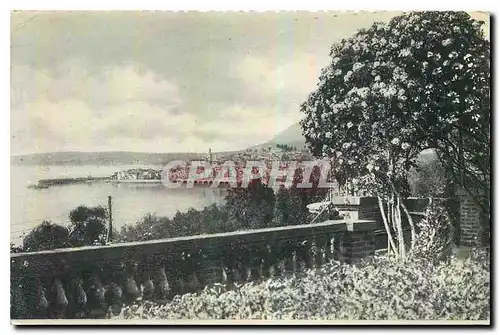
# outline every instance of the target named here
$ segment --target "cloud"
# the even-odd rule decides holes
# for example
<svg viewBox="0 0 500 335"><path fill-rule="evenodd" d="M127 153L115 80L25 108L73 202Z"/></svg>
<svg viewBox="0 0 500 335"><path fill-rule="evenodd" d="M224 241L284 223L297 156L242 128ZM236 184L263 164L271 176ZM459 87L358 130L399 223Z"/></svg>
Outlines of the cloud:
<svg viewBox="0 0 500 335"><path fill-rule="evenodd" d="M259 56L248 55L242 58L240 62L236 63L232 69L232 74L244 82L249 93L250 94L268 98L283 94L300 99L315 89L321 69L327 65L329 59L328 55L320 57L311 53L301 52L295 52L280 59L271 59Z"/></svg>
<svg viewBox="0 0 500 335"><path fill-rule="evenodd" d="M12 88L13 95L11 116L12 132L11 146L13 153L82 150L86 151L119 150L168 152L177 151L205 151L208 146L222 150L240 149L266 141L293 122L289 112L279 112L273 104L255 106L219 103L211 106L213 118L205 118L193 113L181 113L184 103L179 94L179 89L174 83L159 79L149 72L141 73L129 67L111 69L97 77L89 74L76 64L65 63L61 68L66 75L59 75L43 70L36 70L26 67L15 66L12 70L13 75Z"/></svg>
<svg viewBox="0 0 500 335"><path fill-rule="evenodd" d="M317 13L297 12L276 13L116 12L37 12L32 20L33 12L17 12L11 16L11 105L12 153L66 150L203 151L209 146L216 150L234 150L264 142L300 119L299 106L315 88L320 69L327 64L330 46L334 42L375 21L384 21L397 14L388 12L363 15L328 12Z"/></svg>

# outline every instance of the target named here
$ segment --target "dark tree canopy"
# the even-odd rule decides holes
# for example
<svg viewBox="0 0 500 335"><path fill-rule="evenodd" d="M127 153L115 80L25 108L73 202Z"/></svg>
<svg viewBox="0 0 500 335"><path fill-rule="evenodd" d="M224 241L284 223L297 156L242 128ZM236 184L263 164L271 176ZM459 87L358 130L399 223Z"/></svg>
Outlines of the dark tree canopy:
<svg viewBox="0 0 500 335"><path fill-rule="evenodd" d="M331 64L322 71L317 90L312 93L301 108L305 115L301 125L308 145L316 156L337 156L337 169L354 176L368 173L367 168L380 166L379 155L389 153L395 161L401 160L401 166L405 171L414 163L417 156L423 149L431 147L440 149L441 157L447 159L451 155L456 167L459 163L457 137L462 136L462 149L468 169L472 174L489 176L490 109L489 100L489 43L484 37L480 22L471 19L466 12L414 12L393 18L388 24L377 23L334 45L331 49ZM450 149L457 149L453 154L448 153Z"/></svg>
<svg viewBox="0 0 500 335"><path fill-rule="evenodd" d="M68 239L69 237L69 232L67 228L63 226L55 224L49 221L43 221L40 225L33 229L23 240L23 246L22 250L15 250L20 251L30 252L54 249L68 247L70 246Z"/></svg>
<svg viewBox="0 0 500 335"><path fill-rule="evenodd" d="M107 233L106 218L107 220L107 211L102 206L92 207L80 206L71 211L69 216L71 223L71 229L70 240L73 246L78 246L83 245L104 244L106 243Z"/></svg>
<svg viewBox="0 0 500 335"><path fill-rule="evenodd" d="M400 206L405 212L412 229L412 244L416 237L415 228L401 198L409 195L408 173L416 164L417 157L424 149L435 148L441 161L451 173L454 182L466 186L465 177L485 192L489 191L490 159L490 50L489 42L485 38L481 27L484 22L474 21L466 12L412 12L393 18L388 24L376 23L331 47L331 64L322 70L317 88L300 107L304 115L301 125L308 146L316 157L326 156L333 160L336 174L377 194L381 211L388 206L387 217L382 216L389 235L389 224L397 228L398 245L390 241L393 250L404 258L405 254L401 222Z"/></svg>

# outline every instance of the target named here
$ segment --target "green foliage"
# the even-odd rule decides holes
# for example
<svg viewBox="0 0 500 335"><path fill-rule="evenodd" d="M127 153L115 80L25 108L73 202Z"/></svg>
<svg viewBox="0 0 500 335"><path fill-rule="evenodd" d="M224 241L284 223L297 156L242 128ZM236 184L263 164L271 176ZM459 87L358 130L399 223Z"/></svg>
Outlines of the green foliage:
<svg viewBox="0 0 500 335"><path fill-rule="evenodd" d="M145 216L140 222L132 226L127 225L121 228L120 233L116 235L115 241L123 242L140 241L193 235L218 233L226 231L227 225L227 212L225 208L213 204L200 211L192 209L185 213L177 212L175 216L171 219L150 214Z"/></svg>
<svg viewBox="0 0 500 335"><path fill-rule="evenodd" d="M275 197L273 189L263 184L257 179L251 181L247 188L240 188L230 189L227 198L226 206L228 213L228 219L227 226L232 230L250 229L267 227L271 225L274 215Z"/></svg>
<svg viewBox="0 0 500 335"><path fill-rule="evenodd" d="M300 193L294 191L298 190L294 188L286 188L283 186L278 189L276 193L276 199L275 204L273 225L277 226L296 225L305 224L309 222L310 216L306 206L308 203L309 197L305 196L304 192Z"/></svg>
<svg viewBox="0 0 500 335"><path fill-rule="evenodd" d="M481 23L472 19L465 12L413 12L393 18L388 24L375 23L371 28L358 31L354 36L332 46L331 51L332 63L322 71L317 90L312 93L301 108L305 115L301 125L308 144L316 156L342 154L339 164L342 169L356 175L364 172L357 170L370 164L374 167L378 167L378 160L372 155L385 154L390 151L395 161L400 159L405 170L414 162L417 153L430 146L437 146L441 149L438 142L447 140L454 130L460 129L472 137L474 132L489 135L489 42L485 40L481 28ZM485 136L482 144L468 150L470 155L480 155L487 156L489 136Z"/></svg>
<svg viewBox="0 0 500 335"><path fill-rule="evenodd" d="M427 260L432 263L437 263L449 260L452 254L453 246L453 227L449 217L445 210L440 207L429 207L423 220L421 220L418 224L420 231L414 248L412 251L414 258Z"/></svg>
<svg viewBox="0 0 500 335"><path fill-rule="evenodd" d="M102 207L92 207L80 206L69 213L71 223L68 228L48 221L44 221L38 226L29 232L23 239L23 247L11 245L11 252L30 252L87 245L106 244L107 230L106 225L107 211Z"/></svg>
<svg viewBox="0 0 500 335"><path fill-rule="evenodd" d="M222 285L214 285L199 293L176 296L171 302L161 305L148 302L126 307L118 317L128 319L140 318L145 319L269 319L277 320L296 319L318 320L337 319L366 320L417 320L421 319L476 320L485 320L490 318L490 303L489 258L483 255L474 255L464 260L454 258L449 262L433 264L425 260L415 261L398 261L385 257L377 257L358 266L348 265L332 262L315 271L311 270L304 273L274 278L261 282L249 283L235 289L229 290Z"/></svg>
<svg viewBox="0 0 500 335"><path fill-rule="evenodd" d="M107 216L107 210L100 206L94 207L80 206L71 211L69 217L71 222L70 229L71 227L70 241L73 246L92 245L102 245L106 244L107 232L107 226L106 222Z"/></svg>
<svg viewBox="0 0 500 335"><path fill-rule="evenodd" d="M23 248L19 248L11 249L11 251L18 252L23 251L30 252L62 248L70 246L69 239L69 232L67 228L63 226L55 224L49 221L43 221L40 225L35 228L26 235L23 240Z"/></svg>
<svg viewBox="0 0 500 335"><path fill-rule="evenodd" d="M419 197L446 197L447 177L443 166L439 160L433 158L433 160L417 163L416 168L411 171L409 178L412 196Z"/></svg>
<svg viewBox="0 0 500 335"><path fill-rule="evenodd" d="M276 147L281 150L285 152L290 152L297 151L297 148L294 146L289 145L285 144L276 144Z"/></svg>

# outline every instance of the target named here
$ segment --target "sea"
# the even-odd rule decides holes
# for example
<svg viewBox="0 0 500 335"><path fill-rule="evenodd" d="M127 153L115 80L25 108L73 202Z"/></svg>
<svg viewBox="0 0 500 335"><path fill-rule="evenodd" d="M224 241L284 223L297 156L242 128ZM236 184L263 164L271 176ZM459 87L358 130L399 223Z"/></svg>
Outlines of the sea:
<svg viewBox="0 0 500 335"><path fill-rule="evenodd" d="M23 166L11 165L11 204L10 227L11 243L21 245L23 236L46 219L58 224L69 225L69 212L80 205L108 207L108 196L112 196L113 227L119 230L122 226L135 224L148 214L155 214L159 216L173 217L177 211L184 212L191 208L201 209L213 203L224 204L227 191L223 189L214 189L203 187L171 189L165 187L161 184L116 184L103 182L52 186L46 189L35 189L27 187L34 184L41 179L77 177L102 177L109 176L115 172L135 168L149 168L162 169L162 166L140 165L78 165Z"/></svg>

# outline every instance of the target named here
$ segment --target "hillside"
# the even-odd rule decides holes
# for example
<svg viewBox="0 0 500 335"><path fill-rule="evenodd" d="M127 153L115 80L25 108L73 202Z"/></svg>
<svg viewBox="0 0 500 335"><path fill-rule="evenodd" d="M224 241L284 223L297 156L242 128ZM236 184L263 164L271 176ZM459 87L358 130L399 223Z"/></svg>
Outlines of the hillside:
<svg viewBox="0 0 500 335"><path fill-rule="evenodd" d="M173 160L186 160L204 159L208 153L162 153L130 152L117 151L115 152L59 152L21 155L15 155L11 157L11 164L16 165L116 165L123 164L162 165ZM277 144L285 144L299 148L303 147L304 143L299 124L295 124L278 134L271 140L259 145L252 147L255 148L274 146ZM229 154L229 152L214 152L218 154Z"/></svg>
<svg viewBox="0 0 500 335"><path fill-rule="evenodd" d="M172 160L188 160L204 159L208 153L158 153L136 152L127 152L118 151L114 152L60 152L22 155L16 155L11 157L11 164L16 165L121 165L139 164L144 165L163 165ZM266 148L270 146L274 147L278 144L285 144L290 146L294 146L298 149L302 149L305 144L300 125L296 123L283 131L267 142L252 147L253 149ZM420 155L419 160L424 161L435 159L435 153L431 150L426 150ZM217 154L225 154L236 153L237 151L231 152L214 152Z"/></svg>
<svg viewBox="0 0 500 335"><path fill-rule="evenodd" d="M132 164L155 165L162 165L170 161L178 159L181 160L189 160L198 159L206 157L206 153L155 153L133 152L56 152L52 153L46 153L22 155L11 156L11 164L18 165L109 165Z"/></svg>
<svg viewBox="0 0 500 335"><path fill-rule="evenodd" d="M291 126L275 136L274 138L269 141L253 147L254 148L273 146L273 147L277 144L285 144L290 146L294 146L298 149L302 149L305 144L305 140L302 134L302 131L299 124L297 123Z"/></svg>

